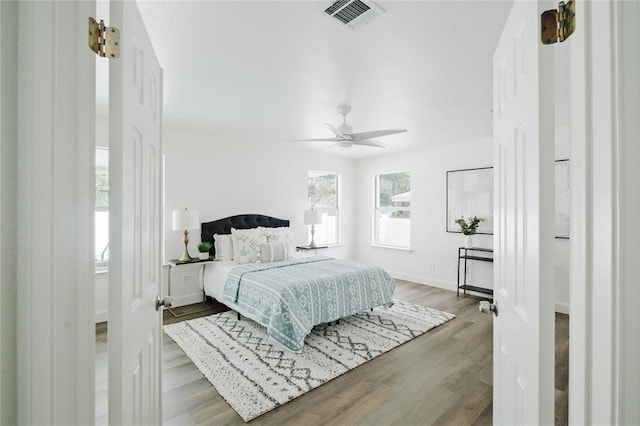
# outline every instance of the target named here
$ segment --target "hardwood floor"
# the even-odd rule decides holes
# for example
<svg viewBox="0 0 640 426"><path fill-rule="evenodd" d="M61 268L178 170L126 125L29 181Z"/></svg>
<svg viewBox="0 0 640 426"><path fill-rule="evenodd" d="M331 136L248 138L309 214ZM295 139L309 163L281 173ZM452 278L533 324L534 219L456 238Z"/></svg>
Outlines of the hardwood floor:
<svg viewBox="0 0 640 426"><path fill-rule="evenodd" d="M455 314L456 318L274 410L251 421L254 425L345 424L386 425L391 424L416 425L488 425L492 423L492 316L478 312L478 298L467 296L457 298L455 292L397 280L395 298L439 309ZM222 399L215 389L190 361L174 341L164 334L163 347L163 417L166 425L239 425L244 423L237 413ZM567 425L568 353L568 315L556 314L556 424ZM97 325L97 369L97 423L106 425L106 327ZM203 312L178 318L165 311L165 324L211 314L224 309L223 305L214 305Z"/></svg>

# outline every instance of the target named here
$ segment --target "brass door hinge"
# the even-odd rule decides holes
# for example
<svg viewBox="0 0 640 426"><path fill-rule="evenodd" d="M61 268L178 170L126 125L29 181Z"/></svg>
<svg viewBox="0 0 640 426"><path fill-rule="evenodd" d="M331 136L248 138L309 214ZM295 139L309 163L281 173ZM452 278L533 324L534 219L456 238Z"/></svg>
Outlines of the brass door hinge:
<svg viewBox="0 0 640 426"><path fill-rule="evenodd" d="M541 40L543 44L553 44L557 42L564 42L575 30L575 0L570 0L566 3L562 1L558 4L558 10L554 9L543 12L541 16Z"/></svg>
<svg viewBox="0 0 640 426"><path fill-rule="evenodd" d="M105 27L102 19L99 23L93 18L89 16L89 35L88 42L90 49L100 56L114 59L119 57L119 40L120 32L117 28L109 27Z"/></svg>

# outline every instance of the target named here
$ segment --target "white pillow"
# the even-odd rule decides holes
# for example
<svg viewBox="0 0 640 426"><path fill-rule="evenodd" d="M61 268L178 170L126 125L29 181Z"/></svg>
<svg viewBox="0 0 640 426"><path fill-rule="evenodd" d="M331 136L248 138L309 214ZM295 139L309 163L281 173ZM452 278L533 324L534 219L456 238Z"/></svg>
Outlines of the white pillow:
<svg viewBox="0 0 640 426"><path fill-rule="evenodd" d="M233 249L232 234L214 234L214 242L215 256L215 260L223 261L232 260L233 258Z"/></svg>
<svg viewBox="0 0 640 426"><path fill-rule="evenodd" d="M291 253L287 245L282 241L277 241L275 242L269 242L260 244L261 260L263 262L271 262L282 261L291 259Z"/></svg>
<svg viewBox="0 0 640 426"><path fill-rule="evenodd" d="M231 232L233 249L233 260L239 263L260 263L260 244L266 242L266 239L257 228L247 229L238 229L232 228Z"/></svg>
<svg viewBox="0 0 640 426"><path fill-rule="evenodd" d="M287 247L288 254L295 252L295 248L293 231L288 227L278 227L276 228L260 228L264 234L267 238L267 242L273 242L282 241Z"/></svg>

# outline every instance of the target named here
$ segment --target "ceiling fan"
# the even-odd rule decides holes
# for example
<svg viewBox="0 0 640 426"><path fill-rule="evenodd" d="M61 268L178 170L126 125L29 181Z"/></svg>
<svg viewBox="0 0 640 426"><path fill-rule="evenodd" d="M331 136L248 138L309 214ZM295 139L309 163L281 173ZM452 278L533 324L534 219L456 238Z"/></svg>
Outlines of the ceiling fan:
<svg viewBox="0 0 640 426"><path fill-rule="evenodd" d="M354 133L352 127L346 121L346 116L351 110L351 105L340 105L338 108L338 113L343 116L343 122L337 128L328 123L324 123L335 135L335 137L327 138L297 139L296 141L316 141L335 142L328 149L336 147L348 148L353 145L357 145L379 147L385 147L386 144L372 139L372 138L390 135L408 131L405 129L398 128L377 130L364 132Z"/></svg>

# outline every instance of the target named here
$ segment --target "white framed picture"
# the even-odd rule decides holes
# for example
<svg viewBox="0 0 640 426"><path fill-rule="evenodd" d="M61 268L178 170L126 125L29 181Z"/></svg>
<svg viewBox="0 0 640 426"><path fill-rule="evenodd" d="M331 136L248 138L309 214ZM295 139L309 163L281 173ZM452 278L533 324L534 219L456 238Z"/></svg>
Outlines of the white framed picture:
<svg viewBox="0 0 640 426"><path fill-rule="evenodd" d="M477 234L493 234L493 167L479 168L447 171L446 175L447 183L447 204L446 228L447 232L461 232L455 220L462 217L466 218L476 216L485 220L478 225Z"/></svg>

